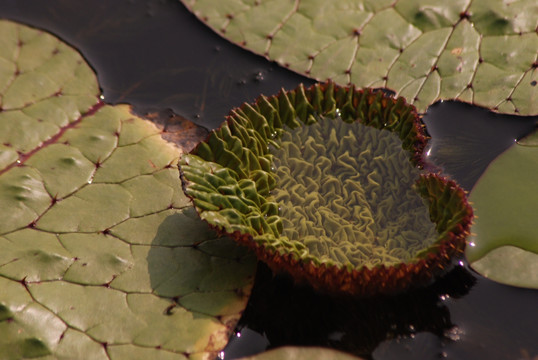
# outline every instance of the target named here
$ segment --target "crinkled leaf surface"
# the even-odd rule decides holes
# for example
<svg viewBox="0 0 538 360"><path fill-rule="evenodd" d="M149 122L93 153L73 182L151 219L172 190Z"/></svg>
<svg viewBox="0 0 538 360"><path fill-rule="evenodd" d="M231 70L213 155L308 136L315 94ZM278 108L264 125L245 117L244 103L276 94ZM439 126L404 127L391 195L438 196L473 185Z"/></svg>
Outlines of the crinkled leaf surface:
<svg viewBox="0 0 538 360"><path fill-rule="evenodd" d="M331 79L342 85L352 83L361 87L387 87L411 101L421 112L438 99L457 99L505 113L538 114L538 75L536 68L538 41L538 5L535 0L506 1L500 0L459 0L442 2L427 0L402 1L384 0L344 0L336 1L312 0L180 0L196 15L218 33L241 46L302 74L321 80Z"/></svg>
<svg viewBox="0 0 538 360"><path fill-rule="evenodd" d="M512 285L538 289L538 193L536 189L538 174L538 132L535 132L513 146L491 163L472 191L469 199L474 203L476 217L470 240L471 244L466 250L466 255L473 268L483 275L499 282Z"/></svg>
<svg viewBox="0 0 538 360"><path fill-rule="evenodd" d="M251 249L276 272L286 271L298 281L307 281L315 288L325 291L358 295L399 292L425 283L442 271L450 260L462 252L472 217L472 212L463 190L452 181L427 171L427 163L422 172L414 166L422 166L422 156L426 141L416 110L401 98L392 98L379 91L336 86L331 82L305 88L301 85L295 89L269 97L262 96L252 104L245 104L232 111L225 124L213 132L189 154L182 157L179 164L185 192L192 200L201 218Z"/></svg>
<svg viewBox="0 0 538 360"><path fill-rule="evenodd" d="M308 360L313 359L336 360L361 360L361 358L342 352L326 348L310 347L294 347L288 346L271 350L258 355L241 358L241 360Z"/></svg>
<svg viewBox="0 0 538 360"><path fill-rule="evenodd" d="M150 122L134 116L128 106L108 106L101 102L95 75L78 53L49 34L7 21L0 21L0 334L0 359L34 358L59 359L179 359L212 357L223 348L245 305L251 288L255 260L227 238L219 238L200 221L181 190L176 163L181 150L161 138L161 132Z"/></svg>

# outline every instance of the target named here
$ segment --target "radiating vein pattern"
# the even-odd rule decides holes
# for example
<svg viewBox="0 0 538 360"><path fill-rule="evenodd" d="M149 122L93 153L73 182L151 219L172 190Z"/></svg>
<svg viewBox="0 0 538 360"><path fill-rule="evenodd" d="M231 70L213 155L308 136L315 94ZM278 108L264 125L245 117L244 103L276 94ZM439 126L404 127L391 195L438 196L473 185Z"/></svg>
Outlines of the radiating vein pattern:
<svg viewBox="0 0 538 360"><path fill-rule="evenodd" d="M95 75L79 53L47 33L7 21L0 21L0 359L38 358L57 359L131 359L136 358L185 360L191 358L214 357L224 346L248 299L255 265L254 258L235 245L231 239L220 238L197 217L181 189L177 166L180 149L161 138L161 131L153 124L132 114L128 105L110 106L101 101Z"/></svg>
<svg viewBox="0 0 538 360"><path fill-rule="evenodd" d="M458 0L441 3L429 0L402 1L396 0L351 0L335 1L313 0L224 0L216 2L209 0L181 0L190 10L219 34L243 47L293 70L321 81L330 79L342 85L352 84L362 87L387 87L406 98L421 111L439 99L457 99L505 113L528 115L537 114L538 74L536 70L538 51L538 4L533 0L510 2L499 0Z"/></svg>

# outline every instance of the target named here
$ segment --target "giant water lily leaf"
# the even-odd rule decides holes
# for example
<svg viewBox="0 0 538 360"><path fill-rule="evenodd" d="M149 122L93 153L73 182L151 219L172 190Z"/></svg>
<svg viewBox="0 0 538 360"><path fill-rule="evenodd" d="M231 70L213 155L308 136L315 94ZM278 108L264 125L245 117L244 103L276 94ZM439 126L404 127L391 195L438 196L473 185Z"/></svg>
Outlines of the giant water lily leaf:
<svg viewBox="0 0 538 360"><path fill-rule="evenodd" d="M275 349L253 356L241 358L241 360L308 360L313 359L336 360L359 360L363 359L343 352L325 348L311 347L294 347L288 346Z"/></svg>
<svg viewBox="0 0 538 360"><path fill-rule="evenodd" d="M538 193L535 191L538 177L538 133L535 132L513 146L491 163L472 191L470 197L475 206L476 219L472 229L471 242L466 251L466 256L474 269L485 276L502 283L538 289L538 232L537 228L538 206Z"/></svg>
<svg viewBox="0 0 538 360"><path fill-rule="evenodd" d="M442 2L427 0L404 1L354 0L329 1L319 0L220 0L180 0L196 15L218 33L241 46L302 74L321 80L331 79L340 84L352 83L362 87L387 87L411 101L421 112L438 99L457 99L505 113L537 114L538 74L536 70L538 39L536 28L538 21L538 7L535 0L506 1L498 0L462 0Z"/></svg>
<svg viewBox="0 0 538 360"><path fill-rule="evenodd" d="M414 107L407 104L403 98L393 98L379 91L336 86L331 82L306 88L302 86L270 97L261 96L252 104L247 103L232 111L225 124L213 132L190 153L182 157L179 164L186 194L192 199L201 218L216 228L249 247L276 272L286 271L299 281L306 281L319 290L360 296L404 291L413 286L423 285L443 271L452 258L462 252L471 222L472 212L463 190L452 181L426 170L431 166L424 162L423 153L426 142L424 131Z"/></svg>
<svg viewBox="0 0 538 360"><path fill-rule="evenodd" d="M245 305L250 291L255 260L229 239L219 238L198 218L182 192L176 164L181 150L161 138L161 132L155 125L132 114L128 106L109 106L100 101L96 77L78 53L49 34L7 21L0 21L0 223L0 358L5 359L33 358L60 359L193 359L211 357L223 348Z"/></svg>

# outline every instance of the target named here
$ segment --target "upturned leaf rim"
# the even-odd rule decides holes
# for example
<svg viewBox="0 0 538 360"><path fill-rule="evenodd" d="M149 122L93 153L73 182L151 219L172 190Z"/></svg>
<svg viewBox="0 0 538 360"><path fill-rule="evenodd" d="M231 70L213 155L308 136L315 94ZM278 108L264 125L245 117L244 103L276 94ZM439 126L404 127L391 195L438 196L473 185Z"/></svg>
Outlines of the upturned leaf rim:
<svg viewBox="0 0 538 360"><path fill-rule="evenodd" d="M252 104L246 103L231 111L224 123L188 154L182 156L179 163L180 175L184 192L193 202L200 217L221 234L232 236L238 243L248 247L275 272L287 272L297 281L310 283L315 289L325 292L363 296L381 293L390 294L403 291L413 286L424 285L443 272L452 262L453 258L462 254L472 221L473 211L466 198L467 194L456 182L442 175L435 166L425 161L424 152L429 138L416 108L401 97L395 98L381 89L358 89L353 86L341 87L329 81L305 88L302 84L290 92L283 89L276 95L268 97L262 95ZM436 242L423 251L412 261L393 266L380 265L370 269L366 267L338 266L330 262L319 262L311 256L301 256L301 249L274 246L263 233L258 235L244 226L234 226L221 217L208 215L222 210L223 202L213 206L197 196L200 189L206 191L212 184L203 178L221 172L230 162L238 166L226 175L250 182L256 190L254 197L248 196L253 203L263 201L275 184L270 175L271 159L268 146L284 129L284 124L291 128L309 124L316 120L314 114L327 117L357 120L368 126L397 133L402 141L402 147L409 152L410 163L425 171L417 181L417 188L421 196L428 201L430 215L440 235ZM278 221L261 226L264 231L278 233ZM274 210L262 217L268 221L278 216ZM235 149L237 159L230 160L227 156L230 149ZM254 146L250 148L233 144L237 137L242 139L242 145ZM245 139L244 125L253 136L249 139ZM270 176L259 176L260 171L268 172ZM252 152L256 153L258 162L252 160ZM225 146L223 139L230 143Z"/></svg>

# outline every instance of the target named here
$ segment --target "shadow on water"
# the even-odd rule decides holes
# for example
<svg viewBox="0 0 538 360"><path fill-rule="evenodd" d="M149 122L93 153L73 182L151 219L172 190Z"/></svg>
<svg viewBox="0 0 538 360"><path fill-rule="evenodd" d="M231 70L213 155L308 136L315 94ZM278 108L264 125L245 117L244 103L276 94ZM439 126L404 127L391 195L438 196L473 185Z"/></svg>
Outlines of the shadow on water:
<svg viewBox="0 0 538 360"><path fill-rule="evenodd" d="M538 360L538 291L514 287L497 283L476 275L477 281L467 296L460 299L447 299L446 305L450 311L453 322L458 325L458 332L450 334L454 341L446 344L444 351L446 358L462 360L473 359L506 360Z"/></svg>
<svg viewBox="0 0 538 360"><path fill-rule="evenodd" d="M284 275L274 276L264 264L260 263L252 295L248 306L239 325L240 333L244 333L245 327L264 335L272 348L286 345L319 346L330 347L363 356L368 358L381 342L406 336L413 337L422 332L428 332L440 338L447 338L454 326L448 309L442 302L442 298L457 298L466 295L476 280L463 266L457 266L442 278L428 287L416 289L394 296L379 296L368 298L335 297L318 293L308 286L295 285L292 279ZM238 356L247 355L238 351L237 342L244 341L246 345L251 340L236 336L225 351L225 360L236 358L228 350L234 350Z"/></svg>

